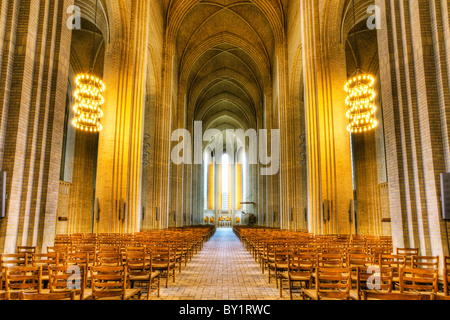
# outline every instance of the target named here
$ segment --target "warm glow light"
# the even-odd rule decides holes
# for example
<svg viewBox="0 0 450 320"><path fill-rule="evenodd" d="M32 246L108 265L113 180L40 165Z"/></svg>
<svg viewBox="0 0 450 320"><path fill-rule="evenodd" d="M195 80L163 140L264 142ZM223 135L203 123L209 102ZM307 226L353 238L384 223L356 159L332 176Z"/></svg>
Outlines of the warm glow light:
<svg viewBox="0 0 450 320"><path fill-rule="evenodd" d="M348 131L352 133L360 133L367 132L375 128L378 124L375 118L376 107L374 103L376 95L374 89L375 80L373 76L365 74L358 74L348 81L345 88L347 95L345 102L348 108L347 117L349 120Z"/></svg>
<svg viewBox="0 0 450 320"><path fill-rule="evenodd" d="M101 107L104 103L104 99L103 94L105 90L105 84L98 78L89 74L81 74L76 77L76 85L75 98L76 102L74 108L75 117L73 121L73 126L78 129L87 132L98 132L102 130L102 125L100 124L100 120L104 115Z"/></svg>

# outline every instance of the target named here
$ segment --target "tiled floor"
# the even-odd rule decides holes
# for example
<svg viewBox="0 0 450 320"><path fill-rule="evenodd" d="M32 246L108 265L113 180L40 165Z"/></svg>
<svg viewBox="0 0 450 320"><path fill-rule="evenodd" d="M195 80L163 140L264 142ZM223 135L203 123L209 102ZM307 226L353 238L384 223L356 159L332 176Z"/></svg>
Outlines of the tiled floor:
<svg viewBox="0 0 450 320"><path fill-rule="evenodd" d="M215 235L204 245L203 250L196 254L193 259L182 270L182 274L176 273L176 282L169 281L169 287L166 289L162 282L160 299L152 294L151 300L275 300L280 300L279 291L273 281L269 285L267 279L267 273L263 275L259 266L254 259L243 247L241 243L230 228L221 228L216 230ZM283 300L288 298L288 294L283 294Z"/></svg>

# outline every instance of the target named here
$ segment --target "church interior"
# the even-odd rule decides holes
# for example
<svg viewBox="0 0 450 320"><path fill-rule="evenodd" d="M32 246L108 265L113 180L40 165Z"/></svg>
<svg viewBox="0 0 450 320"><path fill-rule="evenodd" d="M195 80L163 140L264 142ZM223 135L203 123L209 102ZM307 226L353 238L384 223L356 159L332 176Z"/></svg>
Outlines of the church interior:
<svg viewBox="0 0 450 320"><path fill-rule="evenodd" d="M450 247L449 243L450 192L450 3L446 0L83 0L0 0L0 300L185 300L231 299L252 300L450 300Z"/></svg>

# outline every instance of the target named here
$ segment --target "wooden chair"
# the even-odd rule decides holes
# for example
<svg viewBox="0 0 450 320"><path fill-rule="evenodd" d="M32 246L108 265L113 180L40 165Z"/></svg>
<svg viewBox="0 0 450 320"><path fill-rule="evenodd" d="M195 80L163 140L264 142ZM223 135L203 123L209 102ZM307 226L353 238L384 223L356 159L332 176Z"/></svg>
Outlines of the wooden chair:
<svg viewBox="0 0 450 320"><path fill-rule="evenodd" d="M175 273L176 269L173 255L168 247L154 247L151 253L153 270L161 272L161 277L166 278L166 289L168 286L169 278L172 278L174 283L176 278Z"/></svg>
<svg viewBox="0 0 450 320"><path fill-rule="evenodd" d="M407 268L400 268L399 273L399 287L400 293L407 291L434 293L438 293L438 269L429 269Z"/></svg>
<svg viewBox="0 0 450 320"><path fill-rule="evenodd" d="M67 265L63 266L49 266L49 293L64 293L70 291L74 291L76 295L80 300L84 300L89 299L92 295L92 290L86 288L87 286L87 267L84 265Z"/></svg>
<svg viewBox="0 0 450 320"><path fill-rule="evenodd" d="M290 300L293 300L293 293L296 288L294 283L298 283L300 284L299 288L301 293L302 284L304 284L304 288L311 289L313 280L314 271L316 256L315 254L307 253L288 254L288 271L280 273L280 297L282 297L283 285L283 281L288 281L288 287Z"/></svg>
<svg viewBox="0 0 450 320"><path fill-rule="evenodd" d="M362 300L394 300L398 301L417 300L431 300L431 294L410 293L388 292L368 291L364 290L362 296Z"/></svg>
<svg viewBox="0 0 450 320"><path fill-rule="evenodd" d="M86 245L82 246L79 246L75 247L74 252L77 253L88 254L88 264L92 266L93 265L96 263L97 247L96 245Z"/></svg>
<svg viewBox="0 0 450 320"><path fill-rule="evenodd" d="M17 267L5 267L5 290L10 293L10 299L15 300L19 299L19 294L21 291L25 291L41 293L42 287L42 267L30 267L21 266Z"/></svg>
<svg viewBox="0 0 450 320"><path fill-rule="evenodd" d="M49 281L49 267L52 266L56 266L60 263L59 254L60 253L54 253L33 254L32 257L31 265L36 267L37 266L42 266L42 280L44 284Z"/></svg>
<svg viewBox="0 0 450 320"><path fill-rule="evenodd" d="M356 290L352 289L350 295L353 300L362 300L363 291L373 291L389 293L392 292L393 284L393 275L392 268L379 269L379 267L375 266L358 266L355 269L351 268L356 271L356 281L354 282L356 285Z"/></svg>
<svg viewBox="0 0 450 320"><path fill-rule="evenodd" d="M277 247L276 249L275 247L274 259L268 263L268 283L270 284L272 275L275 279L276 283L276 287L279 288L278 282L279 278L279 273L285 271L287 271L289 267L288 261L288 257L292 252L293 251L285 247ZM273 271L273 276L271 273L272 269Z"/></svg>
<svg viewBox="0 0 450 320"><path fill-rule="evenodd" d="M128 273L127 278L131 288L135 288L135 283L144 282L147 286L147 300L149 300L151 293L156 292L159 298L160 294L161 272L157 271L153 271L151 254L148 255L144 253L133 252L126 255L126 264ZM153 284L156 284L156 289L152 290Z"/></svg>
<svg viewBox="0 0 450 320"><path fill-rule="evenodd" d="M444 294L445 296L449 296L450 272L450 257L445 255L444 260L443 272Z"/></svg>
<svg viewBox="0 0 450 320"><path fill-rule="evenodd" d="M405 256L400 255L384 254L380 254L378 261L380 269L388 268L392 268L393 274L393 285L394 287L398 284L399 280L399 269L406 266L406 260Z"/></svg>
<svg viewBox="0 0 450 320"><path fill-rule="evenodd" d="M20 292L19 296L19 300L30 300L39 301L46 300L44 301L59 300L75 300L75 292L73 291L66 291L68 292L52 293L36 293L24 292Z"/></svg>
<svg viewBox="0 0 450 320"><path fill-rule="evenodd" d="M117 299L124 300L128 300L136 296L137 296L140 301L141 293L141 288L127 289L127 266L93 266L91 269L91 277L92 281L91 285L92 289L92 298L95 300L112 300Z"/></svg>
<svg viewBox="0 0 450 320"><path fill-rule="evenodd" d="M280 241L267 241L265 245L264 251L262 256L261 257L261 263L262 273L264 274L266 267L268 267L270 263L274 262L275 251L277 247L284 246L284 243Z"/></svg>
<svg viewBox="0 0 450 320"><path fill-rule="evenodd" d="M30 262L30 258L29 254L25 253L21 253L17 254L0 254L0 290L3 290L4 286L5 276L4 272L6 267L24 266L28 266Z"/></svg>
<svg viewBox="0 0 450 320"><path fill-rule="evenodd" d="M329 299L334 300L346 300L350 299L350 291L352 286L351 281L351 273L349 268L317 267L315 271L315 289L308 289L302 288L302 299L307 298L313 300L325 300Z"/></svg>

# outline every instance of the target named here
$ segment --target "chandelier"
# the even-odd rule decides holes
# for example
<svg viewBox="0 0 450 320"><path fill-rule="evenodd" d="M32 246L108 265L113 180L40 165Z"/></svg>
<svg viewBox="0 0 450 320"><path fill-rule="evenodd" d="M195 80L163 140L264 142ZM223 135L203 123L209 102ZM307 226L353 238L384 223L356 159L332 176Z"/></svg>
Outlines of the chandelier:
<svg viewBox="0 0 450 320"><path fill-rule="evenodd" d="M352 133L361 133L369 131L375 128L378 124L375 118L376 108L374 103L376 95L374 89L375 78L371 75L362 73L358 71L357 74L350 79L345 86L345 90L347 94L346 103L348 109L346 115L349 120L348 131Z"/></svg>
<svg viewBox="0 0 450 320"><path fill-rule="evenodd" d="M357 66L356 71L348 82L346 83L345 88L347 95L345 102L347 106L347 118L349 119L349 123L347 129L350 133L362 133L367 132L377 127L378 124L375 117L376 110L375 103L375 93L374 86L375 80L373 76L360 71L358 58L359 58L357 35L358 35L357 30L354 34L355 40L356 62ZM354 27L356 27L355 0L353 0L353 11Z"/></svg>
<svg viewBox="0 0 450 320"><path fill-rule="evenodd" d="M105 101L103 94L105 91L105 86L102 80L94 75L93 76L96 41L96 29L94 28L92 44L92 51L91 55L90 68L89 72L77 75L76 79L75 104L73 108L74 114L74 119L72 123L75 128L82 131L95 133L103 130L100 121L103 116L102 107ZM95 25L97 24L97 20L98 0L97 0L95 10Z"/></svg>
<svg viewBox="0 0 450 320"><path fill-rule="evenodd" d="M88 132L98 132L102 130L102 125L100 124L100 120L103 116L102 106L104 103L104 99L103 94L105 90L105 86L102 80L88 73L84 74L81 74L76 77L76 84L77 88L75 92L75 97L76 101L74 108L75 117L72 124L78 129Z"/></svg>

